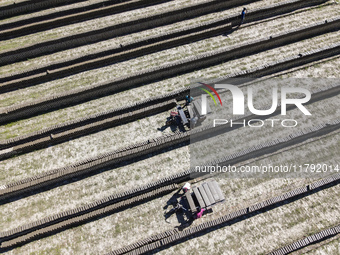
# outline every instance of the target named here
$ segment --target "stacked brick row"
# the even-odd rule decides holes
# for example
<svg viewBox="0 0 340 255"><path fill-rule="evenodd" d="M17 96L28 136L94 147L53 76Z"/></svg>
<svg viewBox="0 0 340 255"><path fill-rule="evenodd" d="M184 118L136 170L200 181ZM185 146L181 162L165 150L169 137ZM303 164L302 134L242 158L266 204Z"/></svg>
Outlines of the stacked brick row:
<svg viewBox="0 0 340 255"><path fill-rule="evenodd" d="M2 19L9 18L14 16L42 10L50 8L53 8L57 6L71 4L77 2L85 1L83 0L35 0L32 0L28 1L24 1L17 3L14 2L13 4L2 6L0 8L0 19Z"/></svg>
<svg viewBox="0 0 340 255"><path fill-rule="evenodd" d="M268 255L283 255L288 254L308 246L322 241L330 238L340 233L340 225L333 227L322 231L297 241L281 248L269 253Z"/></svg>
<svg viewBox="0 0 340 255"><path fill-rule="evenodd" d="M37 239L76 225L104 216L133 205L137 203L167 194L178 188L177 184L172 184L160 187L156 182L143 187L108 197L99 201L71 210L63 212L23 226L4 232L0 232L0 249L4 249Z"/></svg>
<svg viewBox="0 0 340 255"><path fill-rule="evenodd" d="M179 233L180 232L176 229L172 229L162 233L154 235L127 246L119 249L109 254L124 254L128 252L133 251L139 248L150 244L152 245L152 244L168 237L173 236Z"/></svg>
<svg viewBox="0 0 340 255"><path fill-rule="evenodd" d="M64 141L68 139L76 137L80 135L86 135L97 130L113 126L118 123L122 124L123 119L126 122L141 118L151 114L161 112L169 109L174 106L174 102L170 101L173 97L179 100L183 99L186 94L189 94L190 90L185 88L167 94L145 100L129 106L118 108L114 110L104 112L80 119L57 125L26 135L2 141L0 141L0 160L19 153L23 153L46 146L48 144L53 144ZM313 90L312 102L326 98L334 93L338 93L339 87L336 85L330 88ZM224 82L230 78L241 77L244 73L238 73L231 76L221 78L217 80L213 81L213 83L219 83ZM262 68L269 72L272 65L268 65L265 67L251 70L246 74L248 75L255 72L261 72ZM333 46L312 52L312 54L318 54L320 51L329 49ZM130 115L125 118L116 116L125 113L130 113ZM313 60L316 60L318 57L314 55ZM337 48L340 53L340 47L337 47ZM285 63L285 61L281 61L280 63ZM330 54L334 54L333 50ZM253 116L249 116L250 120ZM145 110L141 108L146 107Z"/></svg>
<svg viewBox="0 0 340 255"><path fill-rule="evenodd" d="M188 19L237 6L251 2L255 0L231 0L227 1L221 0L208 0L208 1L172 11L123 23L98 30L88 32L59 39L40 43L35 45L7 52L0 54L0 65L3 65L24 60L30 58L65 50L96 42L113 38L137 32L144 30L166 25Z"/></svg>
<svg viewBox="0 0 340 255"><path fill-rule="evenodd" d="M120 162L133 159L176 145L189 142L191 135L196 138L203 137L207 134L212 134L212 130L215 134L218 132L227 132L224 125L214 128L210 125L204 126L206 127L194 129L188 132L158 138L154 140L149 140L139 144L92 158L86 160L67 167L52 170L36 176L3 186L0 190L0 199L6 199L13 196L36 189L71 178L96 171L111 166ZM257 157L267 153L271 153L275 150L279 150L284 146L291 146L297 143L300 143L316 135L320 135L326 132L330 132L338 128L339 124L322 124L311 129L305 130L281 139L276 139L272 141L252 147L225 157L218 161L224 164L235 164L253 157Z"/></svg>
<svg viewBox="0 0 340 255"><path fill-rule="evenodd" d="M0 199L5 199L27 192L51 185L52 184L61 182L65 180L86 174L95 172L121 162L134 159L169 147L181 143L190 141L190 133L176 133L178 134L160 137L117 150L115 151L81 161L69 166L53 170L16 182L2 186L0 190Z"/></svg>
<svg viewBox="0 0 340 255"><path fill-rule="evenodd" d="M107 55L102 56L103 52L100 57L86 61L85 57L70 61L71 65L66 64L67 68L63 65L64 63L53 65L51 69L49 67L45 67L12 76L7 77L0 79L6 81L0 85L0 92L6 92L39 84L53 80L58 79L93 69L113 64L121 61L125 61L142 56L182 45L194 41L205 39L225 32L231 29L230 23L192 33L186 30L180 32L172 33L173 37L163 40L162 39L170 36L161 36L157 38L160 42L152 43L152 39L145 39L144 41L122 47L116 48L107 52ZM137 45L133 49L128 49L133 45ZM91 55L87 58L93 58ZM26 75L32 75L32 78ZM139 43L142 46L137 46ZM22 77L18 79L15 77ZM16 80L12 81L14 77Z"/></svg>
<svg viewBox="0 0 340 255"><path fill-rule="evenodd" d="M241 57L270 49L276 47L302 40L307 38L339 29L340 18L335 18L326 22L319 23L297 30L288 33L280 34L264 40L260 40L239 46L235 46L228 49L224 49L178 61L168 65L147 70L130 76L119 78L109 82L95 85L85 88L78 89L33 102L25 104L9 107L0 112L0 116L1 122L6 122L25 117L31 116L44 111L71 105L89 100L95 97L99 97L110 94L123 89L152 82L156 80L168 78L176 75L211 66L232 59ZM248 74L245 71L243 75Z"/></svg>
<svg viewBox="0 0 340 255"><path fill-rule="evenodd" d="M339 129L340 125L340 119L337 119L324 123L293 133L286 137L280 138L275 139L271 141L263 143L250 147L238 152L213 161L208 163L207 166L216 164L223 165L231 165L251 159L275 152L283 148L307 141L307 140L315 137L324 135ZM219 132L216 130L220 129L222 130L226 128L223 125L216 127L214 133ZM194 172L192 178L193 177L198 174ZM213 134L207 128L206 130L210 133Z"/></svg>
<svg viewBox="0 0 340 255"><path fill-rule="evenodd" d="M85 55L74 60L59 63L26 72L5 77L0 79L1 84L0 91L7 91L38 84L49 81L54 79L58 79L94 68L98 68L104 65L112 64L118 61L126 60L148 54L174 47L190 42L202 39L226 32L239 23L239 15L230 15L230 16L207 22L193 25L188 27L169 32L164 35L150 37L146 39L141 39L123 46L123 48L119 47L106 51L91 55ZM311 5L320 4L326 0L312 1L291 0L289 1L250 11L247 15L247 22L253 21L278 15ZM45 70L49 70L48 76ZM30 74L34 77L29 78Z"/></svg>
<svg viewBox="0 0 340 255"><path fill-rule="evenodd" d="M55 125L29 134L12 138L6 140L0 141L0 150L8 148L31 141L37 139L56 134L69 130L77 128L100 121L117 116L128 113L133 113L144 108L156 109L155 105L161 106L169 104L173 105L172 100L180 100L184 99L185 95L189 93L190 89L182 88L184 89L177 90L170 93L154 97L149 98L126 106L120 107L95 114L78 119ZM138 116L139 118L142 116Z"/></svg>
<svg viewBox="0 0 340 255"><path fill-rule="evenodd" d="M8 23L0 26L0 37L3 40L12 39L12 38L47 30L58 27L93 19L115 14L126 11L130 11L137 8L164 2L166 0L143 0L137 1L125 0L120 2L110 1L105 1L78 8L77 7L51 14L43 15L38 18L27 19L23 21ZM72 5L74 2L69 1Z"/></svg>
<svg viewBox="0 0 340 255"><path fill-rule="evenodd" d="M152 238L146 239L106 254L109 255L132 254L136 255L143 254L150 252L156 249L165 248L172 244L182 240L185 240L189 238L194 238L194 234L201 234L205 232L212 231L217 227L222 227L231 224L237 220L243 220L254 215L256 213L289 203L290 202L295 201L304 196L311 195L314 191L308 189L315 184L313 183L304 187L298 188L286 193L256 204L225 215L217 219L206 222L193 227L188 228L180 232L176 231L169 232L169 231L152 236ZM270 254L273 255L279 255L288 253L301 248L315 242L321 241L325 239L333 236L339 233L340 227L337 226L306 238L288 246L286 246ZM340 174L337 174L328 179L325 184L318 187L318 191L328 187L328 185L337 185L340 181Z"/></svg>
<svg viewBox="0 0 340 255"><path fill-rule="evenodd" d="M135 118L131 118L131 120L144 117L149 114L159 112L161 111L161 109L165 110L173 105L170 99L182 100L186 94L189 94L190 89L183 88L161 96L155 97L139 102L135 104L100 113L95 115L57 125L26 135L2 141L0 141L0 158L4 158L21 152L14 146L21 145L20 148L25 147L20 151L22 152L43 147L48 143L53 144L71 138L67 136L61 136L60 133L65 133L68 129L71 135L73 132L73 137L77 136L72 129L78 129L83 126L93 124L93 131L104 128L104 125L98 125L98 122L111 123L110 125L115 125L115 121L105 120L124 113L132 112L131 116L138 116ZM240 77L246 75L250 75L253 73L260 73L263 75L273 72L271 68L275 68L275 72L279 71L276 66L282 64L284 69L286 61L280 61L280 62L267 65L268 66L253 69L245 73L244 72L238 73L213 81L213 83L221 83L222 81L226 81L230 78ZM313 91L312 101L326 98L333 91L338 94L338 88L336 85L334 88L321 90L321 89ZM312 60L320 59L319 53L323 53L322 57L326 57L329 55L328 50L331 55L335 54L333 46L309 53L304 53L303 56L308 56L308 54L316 54ZM144 109L144 114L135 115L134 112L144 107L149 107L149 109ZM81 135L89 134L89 129L85 128L81 128ZM337 54L340 52L340 44L336 44ZM52 137L56 134L59 140L52 141ZM159 103L160 110L151 105ZM301 57L292 58L299 61ZM322 52L326 50L326 54ZM9 148L12 150L4 150ZM165 102L163 104L158 102ZM291 58L287 61L290 62ZM170 100L167 102L163 101ZM263 69L265 69L265 74Z"/></svg>
<svg viewBox="0 0 340 255"><path fill-rule="evenodd" d="M335 44L310 51L301 53L298 55L292 56L282 59L276 61L265 65L231 74L218 79L219 82L223 82L227 83L229 79L230 80L235 82L235 78L239 78L240 82L244 78L245 83L250 81L245 78L258 78L281 72L282 71L290 69L310 63L316 61L340 54L340 43L335 43ZM215 81L211 81L211 83L216 83Z"/></svg>
<svg viewBox="0 0 340 255"><path fill-rule="evenodd" d="M50 128L22 137L5 141L1 147L5 149L10 148L10 150L3 150L4 154L0 152L0 159L8 158L14 155L28 152L45 147L49 145L60 143L77 137L90 134L99 130L110 128L117 125L121 125L128 122L143 118L150 115L166 111L176 106L177 103L175 99L143 107L143 103L139 109L134 106L130 108L126 108L123 110L116 110L113 116L108 114L104 117L100 113L100 117L86 118L87 121L78 121L68 125L64 125L58 128ZM127 112L126 109L127 109L132 110ZM63 127L67 127L67 129L63 129ZM131 108L136 108L133 111Z"/></svg>
<svg viewBox="0 0 340 255"><path fill-rule="evenodd" d="M163 192L171 191L176 188L175 184L181 183L190 179L195 170L191 169L184 172L168 177L162 179L153 183L113 196L95 202L89 205L62 213L18 228L4 233L0 233L1 244L3 248L8 247L32 240L32 239L53 233L59 229L63 229L68 227L76 222L80 223L89 217L91 218L111 212L121 206L138 202L144 199L161 194ZM311 192L316 192L324 188L338 183L340 177L340 173L333 176L311 184L305 187L293 190L283 195L275 197L223 217L214 221L202 224L194 228L188 229L184 232L178 233L156 242L160 246L165 245L202 230L217 225L244 215L248 213L253 213L257 211L294 197L298 197ZM248 153L248 159L253 157L252 151L258 150L278 144L282 146L291 140L300 136L315 134L319 135L334 129L339 128L340 120L335 120L326 124L322 124L317 126L282 139L277 139L272 142L257 146L243 152L235 154L229 157L218 160L216 162L222 163L226 160L230 160L241 157L243 154ZM156 243L151 243L146 246L150 248L141 247L143 250L154 249ZM192 133L196 132L199 133L204 131L191 130ZM186 138L188 134L177 134ZM103 159L108 156L103 154ZM152 142L158 144L157 140ZM139 198L134 199L137 195ZM55 224L56 227L50 226Z"/></svg>

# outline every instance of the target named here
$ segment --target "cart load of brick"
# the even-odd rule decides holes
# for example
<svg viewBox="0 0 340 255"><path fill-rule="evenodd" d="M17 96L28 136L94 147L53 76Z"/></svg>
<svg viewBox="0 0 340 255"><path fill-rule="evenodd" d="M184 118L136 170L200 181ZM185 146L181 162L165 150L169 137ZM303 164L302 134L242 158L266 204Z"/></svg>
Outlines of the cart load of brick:
<svg viewBox="0 0 340 255"><path fill-rule="evenodd" d="M198 116L198 118L201 118L205 116L206 115L202 114L202 100L200 99L195 99L194 101L190 103L187 107L191 118ZM210 107L208 103L207 105L207 114L208 114L212 112Z"/></svg>
<svg viewBox="0 0 340 255"><path fill-rule="evenodd" d="M225 201L225 197L218 184L215 180L210 180L204 182L198 186L192 186L192 188L190 192L189 191L185 193L185 199L187 203L188 207L189 210L193 213L199 212L201 208L208 209L209 209L214 206Z"/></svg>

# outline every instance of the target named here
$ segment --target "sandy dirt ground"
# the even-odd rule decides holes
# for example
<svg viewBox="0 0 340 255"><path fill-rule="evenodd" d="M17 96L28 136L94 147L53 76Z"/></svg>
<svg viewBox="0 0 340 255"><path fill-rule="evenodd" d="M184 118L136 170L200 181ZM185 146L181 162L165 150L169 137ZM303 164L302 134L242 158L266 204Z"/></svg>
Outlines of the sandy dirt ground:
<svg viewBox="0 0 340 255"><path fill-rule="evenodd" d="M75 106L63 109L28 119L30 120L19 121L6 125L0 127L2 136L0 138L5 139L32 132L43 128L46 122L50 123L51 125L69 120L74 119L101 112L105 109L113 109L130 104L132 100L139 101L147 97L156 96L162 93L178 89L189 85L192 81L198 77L205 79L210 79L218 77L222 77L231 73L264 65L264 61L274 62L278 55L283 56L291 56L309 50L317 49L318 43L328 46L337 41L337 34L329 37L327 41L321 36L302 43L298 43L254 55L236 60L230 61L224 64L212 67L159 82L154 83L130 90L121 92L116 94ZM16 99L13 91L11 100ZM325 69L325 75L330 72ZM28 90L34 91L34 88L29 88ZM6 99L6 95L3 97Z"/></svg>
<svg viewBox="0 0 340 255"><path fill-rule="evenodd" d="M133 142L138 143L154 137L159 137L164 134L156 129L164 125L168 112L164 112L135 122L105 130L85 137L71 140L71 141L16 157L11 159L4 160L0 168L2 173L0 180L2 184L25 178L49 170L69 165L90 157L98 156L106 152L111 151L127 146ZM336 118L340 115L340 96L336 96L330 98L325 106L324 101L313 103L307 107L310 112L315 113L307 120L298 108L288 112L287 118L278 117L278 119L294 119L298 122L298 126L294 129L278 126L274 129L269 125L257 129L244 127L238 129L230 133L205 141L202 146L208 151L214 151L214 145L217 139L224 142L223 153L227 153L231 154L244 149L244 143L249 147L272 139L268 138L278 135L284 137L290 134L304 129L310 126L326 122L331 118ZM211 154L207 154L205 158L201 158L202 163L208 162ZM200 144L191 146L194 154L196 148L201 148ZM167 134L171 133L170 127L164 131ZM216 152L217 157L224 156ZM137 128L140 132L134 132ZM247 130L247 135L243 134ZM262 101L267 102L264 98Z"/></svg>
<svg viewBox="0 0 340 255"><path fill-rule="evenodd" d="M55 10L64 9L69 9L74 6L80 7L82 6L86 6L90 4L99 3L97 2L102 2L102 0L88 0L84 1L73 4L66 5L66 6L52 8ZM1 0L0 5L1 6L12 5L10 4L17 3L25 2L28 0L17 0L15 1L11 0ZM45 11L41 11L39 12L40 14L46 11L52 12L54 12L51 10L45 10ZM21 17L15 17L18 19L23 18ZM33 15L31 14L27 14L27 16Z"/></svg>
<svg viewBox="0 0 340 255"><path fill-rule="evenodd" d="M35 117L28 120L20 121L6 125L0 127L1 134L0 139L7 139L18 135L32 132L43 128L46 122L54 124L100 112L108 108L113 109L125 105L134 100L138 101L148 97L153 96L189 85L192 80L201 77L205 79L220 77L235 72L263 65L265 63L274 61L279 56L283 58L309 50L315 49L320 47L320 45L326 46L338 41L338 34L317 37L303 42L301 42L240 59L228 62L224 64L208 68L162 81L119 93L82 104ZM102 82L106 80L101 78L105 76L110 76L111 72L104 72L100 71L100 77L95 71L89 71L92 76L86 76L82 79L83 74L79 74L80 78L71 77L14 92L3 94L0 105L4 107L17 102L18 98L23 102L29 102L48 95L54 89L67 89L67 86L86 82L88 84L90 80L98 80L99 76ZM131 61L127 61L113 66L116 67L122 65L122 69L118 68L122 73L126 68ZM200 48L209 47L209 42L199 42L196 44L203 44ZM246 33L251 35L255 31L250 26L243 29L250 30ZM180 52L184 52L192 48L187 46L182 46ZM111 71L115 68L107 66L108 70ZM326 75L331 73L325 69ZM215 38L209 39L214 43ZM263 26L257 29L265 29ZM65 86L64 80L68 81ZM236 35L232 38L238 38ZM139 64L138 60L135 65ZM142 66L145 62L141 62ZM165 61L161 59L159 61Z"/></svg>
<svg viewBox="0 0 340 255"><path fill-rule="evenodd" d="M166 33L174 30L183 29L183 27L191 26L195 24L218 19L238 12L240 8L235 8L227 11L211 14L185 21L179 22L169 25L151 29L136 33L93 44L88 45L42 57L36 58L6 66L0 69L0 74L4 75L32 69L43 64L53 63L57 60L66 60L78 55L83 55L109 49L117 47L121 44L123 45L129 42ZM310 21L314 22L325 18L316 14L321 11L317 9L328 9L326 12L336 16L338 13L333 4L328 4L323 7L313 9L313 13L308 23L305 19L297 18L292 22L300 22L303 24L308 25ZM283 24L276 23L281 21L275 19L270 22L263 22L267 25L276 24L277 26L275 31L278 31L277 27ZM254 4L254 8L265 6L264 1L260 1ZM299 10L293 13L297 15L306 10ZM13 47L13 43L9 43L9 47ZM243 32L244 35L246 40L247 33ZM6 41L1 45L7 45ZM328 6L333 6L332 9ZM287 15L291 17L291 14ZM254 34L258 36L258 33Z"/></svg>
<svg viewBox="0 0 340 255"><path fill-rule="evenodd" d="M84 203L102 198L104 194L110 194L121 191L123 186L125 190L133 186L140 185L148 181L156 180L179 171L183 171L189 167L188 157L184 156L189 154L187 146L180 149L172 150L126 166L117 166L113 170L104 172L92 177L82 180L78 182L59 187L44 193L36 195L27 199L18 201L2 206L4 215L9 215L14 220L16 224L20 224L19 218L25 222L27 219L27 208L31 207L33 202L37 209L37 215L31 214L33 220L43 216L47 216L53 212L60 212L67 209L72 209L82 201ZM10 178L17 177L23 178L31 170L31 175L36 174L39 169L45 170L46 162L59 159L66 158L70 152L69 149L66 154L61 153L54 158L50 154L38 156L32 159L27 163L28 160L22 160L26 163L20 172L15 167L16 165L21 166L20 163L11 162L11 167L4 169L7 174L3 179L8 181ZM336 149L338 145L337 138L329 142L327 147L323 146L314 150L305 150L301 152L302 160L297 162L293 161L297 154L287 154L291 156L286 162L293 162L297 164L303 164L306 157L317 158L318 156L322 158L325 157L322 162L336 164L336 160L330 163L330 157L337 156L329 152ZM281 155L273 156L265 162L268 163L279 163L281 159ZM25 217L15 217L15 214L6 214L6 207L9 210L14 207L16 208L15 213L26 215ZM244 149L244 146L236 146L225 150L231 154L239 150ZM246 144L249 146L262 142L258 139ZM6 218L6 221L11 227L14 222ZM79 194L70 190L78 190L78 189L83 191ZM64 198L66 203L61 206L60 205ZM71 196L76 196L73 200L69 200ZM72 163L72 156L67 162ZM176 159L176 167L174 164L174 159ZM250 137L244 137L246 141ZM53 166L58 165L55 162ZM239 188L243 186L235 186ZM236 188L231 186L233 190ZM256 194L252 191L251 194ZM91 200L88 200L90 195ZM282 135L285 136L284 131ZM321 162L321 160L315 161Z"/></svg>
<svg viewBox="0 0 340 255"><path fill-rule="evenodd" d="M52 190L29 197L25 199L15 201L9 204L2 205L1 216L4 220L1 223L1 229L7 230L25 223L24 222L37 220L47 216L93 202L111 195L129 190L134 187L146 184L185 170L181 166L189 165L189 154L187 148L184 147L179 149L157 155L157 157L152 157L132 163L128 165L119 165L114 169L73 183L58 187ZM178 159L175 163L173 159ZM33 209L28 211L29 207Z"/></svg>
<svg viewBox="0 0 340 255"><path fill-rule="evenodd" d="M339 190L337 186L267 212L169 248L159 254L204 254L212 251L216 254L262 254L339 223ZM185 170L190 166L190 146L183 146L124 165L120 164L111 169L72 183L56 187L48 191L9 203L0 206L0 230L5 231L59 212L74 208ZM251 24L247 24L227 37L219 36L131 60L18 91L2 94L0 98L0 108L24 102L29 102L54 94L102 82L167 63L194 56L220 48L227 48L282 32L298 28L339 15L339 1L330 1L321 7L300 10L294 13ZM25 134L56 124L112 109L187 86L196 78L209 79L219 77L259 66L338 42L339 32L335 32L218 65L122 92L75 106L0 126L0 140ZM13 250L7 254L102 254L132 243L149 236L175 227L178 223L174 214L167 224L164 220L164 207L173 194L169 194L143 204L25 245ZM156 130L163 125L168 113L164 112L137 121L102 131L61 144L2 161L0 167L0 186L42 172L67 165L153 137L171 133L169 129L162 132ZM312 182L312 178L269 179L261 178L243 179L217 178L227 198L227 202L214 208L214 212L193 223L193 225L216 218L220 216ZM0 75L4 76L81 55L112 48L121 43L148 37L198 22L212 20L239 12L241 8L234 8L228 11L203 16L195 19L118 38L6 66L0 68ZM239 165L279 164L283 162L310 163L324 162L330 164L340 163L339 148L339 133L334 133L264 157L250 160ZM159 8L155 6L85 22L81 26L73 25L0 43L0 51L33 43L40 37L45 40L111 25L160 12ZM331 77L339 79L340 57L333 57L328 59L280 73L280 78ZM313 103L306 108L316 113L310 121L305 121L298 110L289 111L289 116L302 122L299 130L340 116L340 96L334 96L330 100ZM246 134L241 129L232 132L233 139L224 149L229 155L245 147L237 144L241 140L248 147L278 137L283 137L293 132L283 129L272 131L265 130ZM321 247L307 254L336 254L338 239ZM163 8L173 9L199 1L177 0L162 4ZM255 8L279 2L272 0L265 0L251 4L248 8ZM268 104L268 98L262 97L261 104ZM39 13L48 13L54 10L47 10ZM70 8L66 5L57 10ZM74 5L80 6L86 2Z"/></svg>
<svg viewBox="0 0 340 255"><path fill-rule="evenodd" d="M219 49L228 49L241 43L251 42L257 39L263 39L271 35L277 34L283 31L288 31L292 28L298 29L310 24L326 19L331 15L337 16L338 10L332 5L328 5L321 8L315 8L312 12L311 18L305 19L306 13L305 11L250 26L246 26L236 31L227 37L225 36L219 36L156 53L112 65L102 68L88 71L58 80L46 83L30 88L20 90L20 96L21 102L31 102L37 99L78 88L109 81L121 76L128 75L163 65L166 58L167 64L180 60L187 59L193 56L196 56ZM329 35L325 35L301 42L294 44L294 48L302 51L306 51L325 46L337 42L338 34L336 33ZM0 106L4 107L12 105L18 100L19 93L16 91L5 94L0 102ZM285 52L274 51L273 54L264 56L262 58L270 61L272 56L286 56ZM0 69L7 74L6 66ZM234 63L230 63L228 70L232 69ZM17 64L13 66L17 70L21 68ZM258 31L266 31L265 35ZM118 42L124 45L124 41Z"/></svg>
<svg viewBox="0 0 340 255"><path fill-rule="evenodd" d="M37 151L11 159L3 161L0 168L2 177L0 183L10 179L14 180L24 176L31 176L47 170L61 167L84 160L84 159L93 157L122 148L126 147L132 144L142 142L152 138L159 137L163 135L172 133L169 127L163 132L158 131L157 128L161 128L165 123L165 121L168 116L168 111L160 114L145 118L138 121L112 128L77 139L73 139L68 142ZM134 132L137 128L140 132Z"/></svg>
<svg viewBox="0 0 340 255"><path fill-rule="evenodd" d="M38 43L52 40L57 38L71 36L95 30L104 28L129 21L159 14L164 12L164 9L173 10L186 6L190 6L197 1L180 0L175 2L171 1L158 5L138 9L104 17L82 22L81 25L78 23L48 30L13 39L7 40L7 43L4 45L12 45L10 49L19 48ZM8 50L8 47L2 46L0 52ZM205 2L204 0L199 2Z"/></svg>
<svg viewBox="0 0 340 255"><path fill-rule="evenodd" d="M329 217L329 215L337 215L337 204L339 200L333 194L340 191L336 187L321 192L299 201L281 207L267 213L236 224L230 227L215 231L210 234L166 250L164 254L172 253L176 251L183 255L188 246L199 251L216 247L222 250L226 247L232 247L229 254L237 254L236 249L242 248L242 254L250 254L252 249L257 249L264 245L259 251L268 251L298 238L304 233L309 233L336 221L335 217ZM169 220L170 224L165 222L162 208L173 194L170 194L161 198L150 201L138 207L134 207L73 229L64 231L54 236L25 245L22 249L44 253L49 252L68 254L74 251L81 251L85 246L89 253L102 253L138 241L141 232L144 238L155 233L167 230L178 224L176 217L172 216ZM214 213L206 216L199 220L194 222L193 226L208 220L214 219L225 214L285 192L293 188L300 187L312 181L307 179L263 179L259 178L247 179L232 179L225 178L218 180L229 201L214 208ZM293 147L282 154L279 159L282 163L282 158L289 160L298 151L301 156L301 161L306 161L310 157L320 160L319 154L312 155L308 154L311 144L306 144L297 149ZM321 141L314 141L312 146L331 146L333 137L327 137ZM273 155L266 159L258 159L256 163L276 162L277 157ZM277 236L270 235L275 231L279 233L282 238L279 243L274 241ZM265 237L270 237L272 241L269 245L265 244ZM13 250L13 254L20 254L21 248ZM14 224L7 223L3 228L6 229ZM261 237L260 242L255 242L256 236ZM332 198L332 207L326 204ZM59 204L53 204L49 209L59 206ZM313 208L312 213L308 213L308 207ZM223 240L227 241L228 246L222 245ZM71 196L80 191L65 194ZM246 231L251 239L244 237ZM242 243L235 242L235 239L241 239ZM276 214L280 221L275 223ZM66 247L62 247L61 243L67 243ZM18 213L25 211L18 208L15 212L19 209ZM119 239L119 245L113 241ZM334 157L328 157L330 162ZM249 244L248 240L253 240ZM93 244L96 244L94 250Z"/></svg>
<svg viewBox="0 0 340 255"><path fill-rule="evenodd" d="M163 13L165 10L169 11L183 8L195 4L207 2L203 0L198 1L188 0L178 0L176 1L171 1L158 5L121 13L83 22L82 22L80 27L78 23L58 28L52 29L47 31L36 33L22 37L9 40L8 39L4 45L8 45L0 47L0 52L8 50L8 48L18 48L44 41L48 41L57 38L70 36L90 31L95 30L138 19ZM265 4L268 5L281 2L277 0L267 0L265 1L260 1L250 4L248 8L259 8ZM221 17L227 15L238 13L239 9L233 8L235 9L230 9L224 12L218 12L218 16L213 14L213 17L219 16ZM202 21L206 21L212 18L206 17ZM192 23L185 22L187 25L191 25Z"/></svg>
<svg viewBox="0 0 340 255"><path fill-rule="evenodd" d="M333 216L337 213L337 208L339 205L339 200L335 198L339 191L338 186L292 203L255 216L227 227L218 230L172 247L158 254L178 253L179 254L197 254L197 252L204 253L212 251L216 254L261 254L269 252L284 245L304 237L306 233L312 234L323 228L337 223L337 219ZM330 202L333 206L328 206Z"/></svg>
<svg viewBox="0 0 340 255"><path fill-rule="evenodd" d="M293 72L289 71L284 74L282 74L281 78L289 78L293 77L297 78L314 77L316 77L339 78L338 74L340 73L340 58L338 57L333 57L329 59L328 60L317 63L314 65L307 65L306 67L302 68L298 68Z"/></svg>

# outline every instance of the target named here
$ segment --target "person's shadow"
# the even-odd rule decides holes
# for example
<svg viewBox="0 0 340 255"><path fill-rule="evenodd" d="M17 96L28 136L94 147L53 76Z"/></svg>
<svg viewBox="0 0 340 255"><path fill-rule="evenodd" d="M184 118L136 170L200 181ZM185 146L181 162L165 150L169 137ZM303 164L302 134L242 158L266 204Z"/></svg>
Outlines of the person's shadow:
<svg viewBox="0 0 340 255"><path fill-rule="evenodd" d="M171 198L167 201L167 203L163 208L164 210L168 210L166 209L171 205L175 206L177 203L177 199L182 195L178 194L182 191L182 188L180 188L177 192L173 194Z"/></svg>
<svg viewBox="0 0 340 255"><path fill-rule="evenodd" d="M170 222L166 221L174 214L176 214L176 216L177 220L180 225L175 227L182 231L184 228L189 227L192 223L194 219L192 213L188 210L189 207L186 200L183 196L180 195L180 191L183 189L179 189L167 202L167 204L162 209L166 210L172 205L171 209L164 213L165 220L168 224ZM178 202L181 206L181 208L177 210L175 208Z"/></svg>
<svg viewBox="0 0 340 255"><path fill-rule="evenodd" d="M242 21L238 24L233 24L231 28L229 30L224 33L223 32L223 36L227 37L235 31L239 29L241 26L242 25L243 25Z"/></svg>
<svg viewBox="0 0 340 255"><path fill-rule="evenodd" d="M227 32L223 33L223 36L227 37L235 31L237 29L233 29L229 30Z"/></svg>
<svg viewBox="0 0 340 255"><path fill-rule="evenodd" d="M186 228L192 225L194 218L191 212L187 210L181 210L176 213L177 220L180 225L175 227L176 228L181 231Z"/></svg>

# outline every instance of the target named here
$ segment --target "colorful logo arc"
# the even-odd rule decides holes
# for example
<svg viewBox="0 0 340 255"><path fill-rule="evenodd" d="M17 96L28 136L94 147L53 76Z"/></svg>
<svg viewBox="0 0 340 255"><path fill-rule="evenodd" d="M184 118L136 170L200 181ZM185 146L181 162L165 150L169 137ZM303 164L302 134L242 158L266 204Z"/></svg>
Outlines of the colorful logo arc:
<svg viewBox="0 0 340 255"><path fill-rule="evenodd" d="M222 107L222 102L220 97L216 90L211 86L207 84L199 82L201 83L199 84L201 84L205 86L210 89L210 90L214 92L214 93L218 98L221 105ZM207 89L201 88L199 88L208 94L210 95L210 96L213 100L216 106L217 104L217 103L214 97Z"/></svg>

